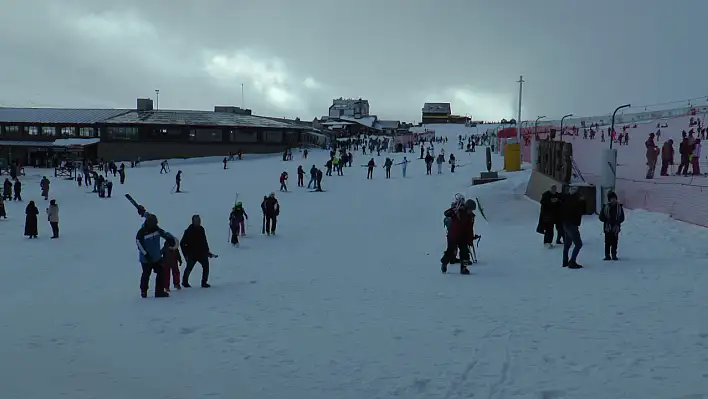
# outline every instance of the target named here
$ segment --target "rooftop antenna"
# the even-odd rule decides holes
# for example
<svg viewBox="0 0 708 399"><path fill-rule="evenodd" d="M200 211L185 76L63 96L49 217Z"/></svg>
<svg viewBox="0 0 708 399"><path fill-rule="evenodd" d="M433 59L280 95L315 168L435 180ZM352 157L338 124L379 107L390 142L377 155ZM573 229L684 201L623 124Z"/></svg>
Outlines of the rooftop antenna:
<svg viewBox="0 0 708 399"><path fill-rule="evenodd" d="M155 90L156 96L155 109L158 110L159 110L159 89L157 89Z"/></svg>

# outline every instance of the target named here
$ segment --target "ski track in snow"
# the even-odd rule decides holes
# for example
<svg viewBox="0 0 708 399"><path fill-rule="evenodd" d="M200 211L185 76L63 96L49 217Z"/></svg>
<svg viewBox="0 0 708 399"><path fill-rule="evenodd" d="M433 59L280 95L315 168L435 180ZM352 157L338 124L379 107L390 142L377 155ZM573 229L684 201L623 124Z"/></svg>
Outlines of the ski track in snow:
<svg viewBox="0 0 708 399"><path fill-rule="evenodd" d="M471 178L484 169L484 152L460 153L456 146L457 131L450 130L446 150L467 166L452 174L427 176L417 154L409 154L408 178L402 179L400 167L393 167L390 181L378 167L369 181L364 167L345 168L343 176L324 177L322 195L311 196L296 186L296 167L324 166L326 151L313 151L309 159L283 162L278 155L233 162L223 171L220 161L173 163L170 176L158 175L159 167L148 164L127 171L127 185L115 184L113 199L99 199L74 183L52 178L51 195L60 205L62 238L51 241L37 178L28 179L22 197L35 200L40 208L40 239L32 242L22 237L25 204L7 203L9 219L0 221L2 299L0 305L0 397L5 398L279 398L492 398L708 398L708 323L705 316L708 280L705 270L708 236L706 230L672 220L664 215L630 211L620 237L619 262L602 262L603 238L597 218L586 216L581 229L585 243L579 259L587 268L576 272L559 267L561 248L545 249L535 231L538 206L523 197L528 172L513 173L506 182L470 188ZM211 289L184 289L163 300L138 296L139 268L134 238L141 220L122 194L128 192L158 216L163 229L180 236L193 213L201 213L213 252L221 256L212 262ZM453 264L447 276L439 272L439 259L445 243L442 214L457 192L480 199L490 222L477 217L476 230L483 235L471 276L459 276ZM236 191L249 214L248 235L239 249L229 245L227 219ZM282 212L276 237L260 236L260 200L272 190L280 197ZM169 195L177 168L183 170L184 195ZM278 176L288 170L290 194L278 194ZM371 158L353 150L356 166ZM190 282L198 282L202 270L197 265ZM375 158L380 166L386 154Z"/></svg>

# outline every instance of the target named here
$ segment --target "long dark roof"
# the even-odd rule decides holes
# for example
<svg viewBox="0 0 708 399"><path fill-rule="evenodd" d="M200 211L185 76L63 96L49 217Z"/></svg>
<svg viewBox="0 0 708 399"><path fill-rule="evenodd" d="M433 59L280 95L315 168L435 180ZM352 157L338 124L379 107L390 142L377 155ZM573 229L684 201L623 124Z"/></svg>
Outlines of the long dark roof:
<svg viewBox="0 0 708 399"><path fill-rule="evenodd" d="M203 126L228 127L230 126L237 127L282 128L299 128L297 126L260 117L223 112L185 110L153 110L151 111L131 111L105 120L104 123L109 124L143 124L166 125Z"/></svg>
<svg viewBox="0 0 708 399"><path fill-rule="evenodd" d="M59 124L91 124L98 123L110 118L129 112L131 110L123 109L75 109L53 108L8 108L0 107L0 122L13 123L25 123L48 124L54 123Z"/></svg>
<svg viewBox="0 0 708 399"><path fill-rule="evenodd" d="M268 118L224 112L189 110L163 110L141 111L126 109L75 109L53 108L0 108L0 123L54 124L94 124L98 123L113 124L145 124L168 125L203 126L228 127L253 127L282 129L287 128L303 129L303 126L278 121Z"/></svg>

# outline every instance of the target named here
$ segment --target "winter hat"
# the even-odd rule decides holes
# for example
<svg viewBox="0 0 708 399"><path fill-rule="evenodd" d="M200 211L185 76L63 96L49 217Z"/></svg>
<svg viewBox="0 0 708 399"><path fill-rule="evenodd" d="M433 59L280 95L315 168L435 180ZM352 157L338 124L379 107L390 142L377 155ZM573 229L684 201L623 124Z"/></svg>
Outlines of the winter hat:
<svg viewBox="0 0 708 399"><path fill-rule="evenodd" d="M54 199L50 200L50 205L56 205L56 201L57 200Z"/></svg>
<svg viewBox="0 0 708 399"><path fill-rule="evenodd" d="M607 197L608 201L614 198L615 199L617 199L617 196L615 192L614 191L610 191L609 193L608 191Z"/></svg>
<svg viewBox="0 0 708 399"><path fill-rule="evenodd" d="M239 202L236 202L234 206L236 207L240 207L242 206L242 202L238 201Z"/></svg>

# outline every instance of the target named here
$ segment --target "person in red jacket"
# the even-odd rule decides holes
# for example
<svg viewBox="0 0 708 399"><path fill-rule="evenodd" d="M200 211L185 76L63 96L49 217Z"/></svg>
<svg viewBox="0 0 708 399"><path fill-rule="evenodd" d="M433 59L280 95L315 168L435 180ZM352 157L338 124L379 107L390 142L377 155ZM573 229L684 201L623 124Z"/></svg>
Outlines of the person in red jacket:
<svg viewBox="0 0 708 399"><path fill-rule="evenodd" d="M287 188L287 184L288 174L287 172L283 172L280 176L280 191L288 191Z"/></svg>
<svg viewBox="0 0 708 399"><path fill-rule="evenodd" d="M459 249L460 269L461 274L470 274L467 267L470 263L470 256L469 245L473 245L474 240L476 236L474 232L474 224L476 204L473 200L465 201L460 195L449 209L444 212L444 216L449 219L449 224L447 238L447 247L441 259L441 271L446 274L448 264L452 263L455 258L456 253Z"/></svg>
<svg viewBox="0 0 708 399"><path fill-rule="evenodd" d="M179 241L175 238L168 238L165 242L162 250L163 276L163 287L165 287L165 291L170 292L170 276L172 276L174 288L180 290L181 288L180 273L179 266L181 266L183 262L180 252Z"/></svg>

